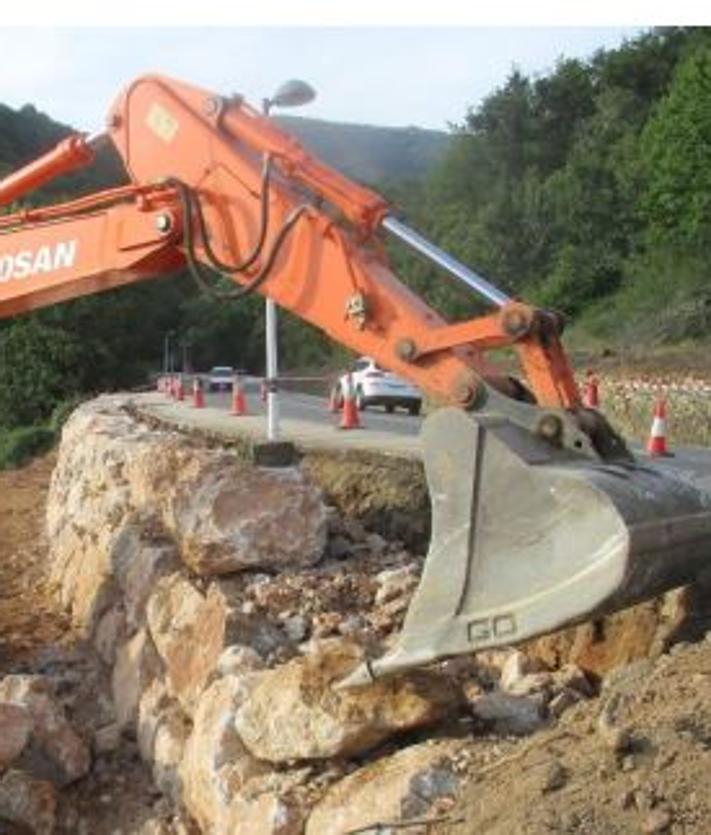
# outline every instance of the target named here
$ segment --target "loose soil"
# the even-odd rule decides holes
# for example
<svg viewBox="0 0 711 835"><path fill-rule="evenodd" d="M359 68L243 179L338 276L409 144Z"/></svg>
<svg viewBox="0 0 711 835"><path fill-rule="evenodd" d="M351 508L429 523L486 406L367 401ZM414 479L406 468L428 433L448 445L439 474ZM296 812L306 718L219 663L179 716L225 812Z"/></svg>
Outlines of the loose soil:
<svg viewBox="0 0 711 835"><path fill-rule="evenodd" d="M43 526L47 488L56 457L52 454L45 457L36 459L20 470L0 471L0 493L2 500L0 507L0 664L4 666L11 661L17 662L37 648L62 642L66 636L67 626L65 618L59 613L46 585L43 569L46 546Z"/></svg>

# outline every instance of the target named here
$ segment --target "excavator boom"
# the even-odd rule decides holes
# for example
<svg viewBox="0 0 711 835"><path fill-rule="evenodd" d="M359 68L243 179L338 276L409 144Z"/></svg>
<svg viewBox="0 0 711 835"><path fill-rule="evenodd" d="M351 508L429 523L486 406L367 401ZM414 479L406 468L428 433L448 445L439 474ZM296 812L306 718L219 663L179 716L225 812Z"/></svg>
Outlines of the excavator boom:
<svg viewBox="0 0 711 835"><path fill-rule="evenodd" d="M711 546L710 498L662 469L636 459L599 411L584 408L561 342L562 318L517 301L402 223L382 197L320 162L284 131L237 96L228 98L159 75L137 78L117 98L108 115L106 135L88 140L76 137L0 182L0 204L7 203L61 173L91 161L95 144L110 138L123 161L132 184L65 204L0 216L0 318L186 267L204 292L233 300L257 291L325 331L335 340L412 380L442 406L427 419L423 431L424 462L433 506L433 536L421 582L410 607L398 648L354 672L344 684L351 685L456 654L517 642L632 603L693 579ZM491 314L451 325L403 285L390 267L380 238L390 233L464 283L496 309ZM487 352L509 345L520 361L521 380L503 373L488 360ZM213 284L215 270L230 279L229 292Z"/></svg>

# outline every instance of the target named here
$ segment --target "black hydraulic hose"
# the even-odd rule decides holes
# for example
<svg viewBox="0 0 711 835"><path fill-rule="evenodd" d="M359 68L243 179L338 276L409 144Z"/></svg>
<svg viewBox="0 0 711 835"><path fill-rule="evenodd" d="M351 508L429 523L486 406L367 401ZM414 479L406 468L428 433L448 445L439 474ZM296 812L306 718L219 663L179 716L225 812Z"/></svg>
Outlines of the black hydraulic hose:
<svg viewBox="0 0 711 835"><path fill-rule="evenodd" d="M187 262L190 273L200 290L218 300L238 299L258 289L268 278L285 241L300 217L309 207L305 204L298 206L288 215L270 248L264 265L258 274L247 283L228 291L220 291L210 285L203 273L195 252L195 242L192 226L192 219L194 212L194 198L189 187L181 181L174 179L169 182L179 191L185 223L185 240L187 255ZM215 269L225 277L232 280L230 275L226 275L212 259L206 249L208 260Z"/></svg>
<svg viewBox="0 0 711 835"><path fill-rule="evenodd" d="M212 266L221 271L230 273L244 271L254 263L260 255L266 239L269 220L269 190L271 166L271 159L269 154L264 154L262 169L260 203L260 230L258 239L251 253L242 262L235 264L229 264L220 260L216 255L211 246L202 208L199 198L194 197L195 214L206 254Z"/></svg>

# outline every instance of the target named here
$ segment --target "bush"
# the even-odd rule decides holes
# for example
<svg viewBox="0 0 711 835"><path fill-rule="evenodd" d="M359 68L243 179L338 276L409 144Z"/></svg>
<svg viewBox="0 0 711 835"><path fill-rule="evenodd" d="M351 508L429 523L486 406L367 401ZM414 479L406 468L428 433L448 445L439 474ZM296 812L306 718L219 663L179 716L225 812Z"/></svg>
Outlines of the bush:
<svg viewBox="0 0 711 835"><path fill-rule="evenodd" d="M711 293L708 280L708 263L705 255L674 249L654 248L632 258L626 263L624 287L614 295L588 308L578 322L578 327L593 336L611 341L622 347L651 347L674 344L690 339L705 340L711 332Z"/></svg>
<svg viewBox="0 0 711 835"><path fill-rule="evenodd" d="M18 467L36 455L46 452L53 446L56 436L52 430L45 426L31 426L18 429L0 431L0 469L8 469Z"/></svg>
<svg viewBox="0 0 711 835"><path fill-rule="evenodd" d="M22 319L5 326L0 334L0 426L8 428L34 426L44 423L49 417L56 404L81 391L81 365L86 363L79 338L56 328L46 326L33 319Z"/></svg>

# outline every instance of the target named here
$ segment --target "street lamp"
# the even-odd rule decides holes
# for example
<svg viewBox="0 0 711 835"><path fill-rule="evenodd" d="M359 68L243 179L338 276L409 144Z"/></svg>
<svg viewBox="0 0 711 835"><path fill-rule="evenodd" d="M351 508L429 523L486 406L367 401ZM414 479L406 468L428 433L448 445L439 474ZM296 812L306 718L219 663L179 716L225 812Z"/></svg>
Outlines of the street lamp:
<svg viewBox="0 0 711 835"><path fill-rule="evenodd" d="M265 304L267 399L267 435L268 441L278 441L279 429L279 420L277 390L278 366L277 341L277 310L273 299L267 298ZM262 102L262 109L264 116L269 115L272 107L293 107L305 104L313 100L316 94L313 88L303 80L293 79L283 83L276 91L271 98L265 98Z"/></svg>
<svg viewBox="0 0 711 835"><path fill-rule="evenodd" d="M283 83L276 91L271 98L263 99L262 106L264 115L268 115L272 106L281 107L294 107L309 103L316 97L316 92L311 86L302 80L293 79Z"/></svg>

